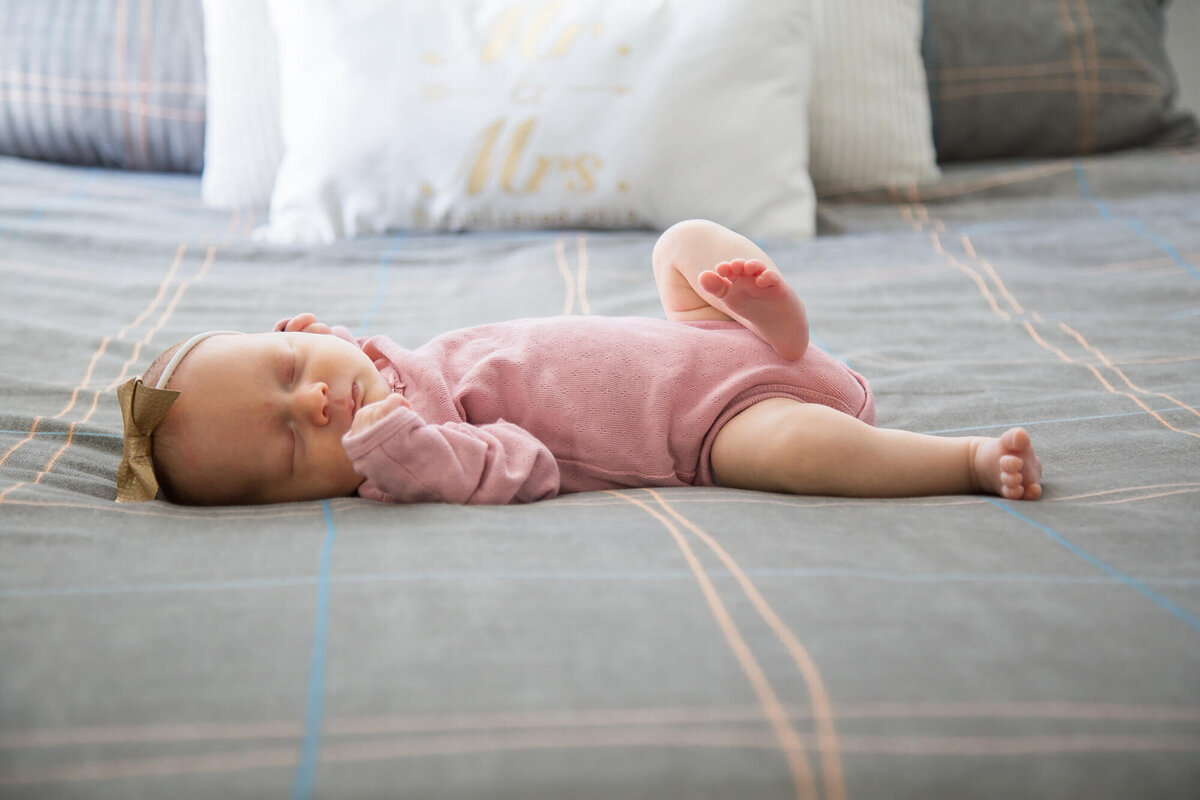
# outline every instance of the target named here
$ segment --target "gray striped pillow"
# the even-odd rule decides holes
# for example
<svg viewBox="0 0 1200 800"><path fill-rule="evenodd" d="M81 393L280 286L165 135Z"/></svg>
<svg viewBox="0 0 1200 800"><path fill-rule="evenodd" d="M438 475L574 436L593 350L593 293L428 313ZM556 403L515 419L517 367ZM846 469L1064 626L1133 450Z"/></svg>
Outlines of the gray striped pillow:
<svg viewBox="0 0 1200 800"><path fill-rule="evenodd" d="M202 168L205 119L205 80L201 0L0 0L0 154L76 164L140 170L199 172Z"/></svg>

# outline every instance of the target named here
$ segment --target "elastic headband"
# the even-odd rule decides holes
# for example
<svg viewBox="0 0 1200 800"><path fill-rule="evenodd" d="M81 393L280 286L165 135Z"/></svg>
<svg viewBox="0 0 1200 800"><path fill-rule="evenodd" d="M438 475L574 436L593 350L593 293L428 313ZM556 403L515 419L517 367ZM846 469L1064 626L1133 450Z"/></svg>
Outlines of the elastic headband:
<svg viewBox="0 0 1200 800"><path fill-rule="evenodd" d="M208 338L218 335L242 335L237 331L218 330L199 333L191 337L180 346L167 363L155 385L155 389L165 389L166 385L183 358L198 344Z"/></svg>

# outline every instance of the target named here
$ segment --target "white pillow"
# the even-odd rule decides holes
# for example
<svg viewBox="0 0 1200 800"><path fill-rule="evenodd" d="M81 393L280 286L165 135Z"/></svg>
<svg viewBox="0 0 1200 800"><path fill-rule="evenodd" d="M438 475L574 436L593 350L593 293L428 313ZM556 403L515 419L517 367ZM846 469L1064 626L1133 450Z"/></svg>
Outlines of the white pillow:
<svg viewBox="0 0 1200 800"><path fill-rule="evenodd" d="M266 206L272 189L283 149L279 118L279 69L275 35L271 28L265 0L203 0L207 86L204 163L201 185L203 201L210 206L225 208Z"/></svg>
<svg viewBox="0 0 1200 800"><path fill-rule="evenodd" d="M279 44L284 152L273 194L267 240L287 243L321 241L396 228L436 230L536 227L664 227L686 217L707 217L755 237L805 238L813 233L814 196L807 168L806 116L812 22L810 0L588 0L518 3L508 0L270 0L269 7Z"/></svg>
<svg viewBox="0 0 1200 800"><path fill-rule="evenodd" d="M814 73L810 110L810 171L819 194L889 185L905 185L936 180L940 174L936 162L929 98L921 48L923 0L814 0L817 24Z"/></svg>
<svg viewBox="0 0 1200 800"><path fill-rule="evenodd" d="M810 100L810 171L820 193L827 194L888 184L899 185L936 180L939 176L932 137L924 65L920 55L922 0L814 0L816 16L814 80ZM208 111L202 188L205 202L220 207L267 206L283 150L279 116L279 70L275 31L271 26L265 0L204 0L208 82Z"/></svg>

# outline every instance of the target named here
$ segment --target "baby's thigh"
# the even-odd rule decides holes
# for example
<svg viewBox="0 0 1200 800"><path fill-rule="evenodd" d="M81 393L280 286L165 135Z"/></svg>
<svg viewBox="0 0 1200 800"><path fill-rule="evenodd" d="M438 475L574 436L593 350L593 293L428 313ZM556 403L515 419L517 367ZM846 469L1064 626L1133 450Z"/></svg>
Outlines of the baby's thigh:
<svg viewBox="0 0 1200 800"><path fill-rule="evenodd" d="M711 452L711 463L715 479L721 486L801 494L863 495L863 477L872 471L876 453L888 435L856 418L827 406L784 398L772 398L757 403L733 418L717 433Z"/></svg>
<svg viewBox="0 0 1200 800"><path fill-rule="evenodd" d="M790 491L790 484L785 475L808 428L819 423L823 407L785 398L770 398L757 403L730 419L715 437L711 451L711 463L714 477L719 485L728 487L772 491Z"/></svg>

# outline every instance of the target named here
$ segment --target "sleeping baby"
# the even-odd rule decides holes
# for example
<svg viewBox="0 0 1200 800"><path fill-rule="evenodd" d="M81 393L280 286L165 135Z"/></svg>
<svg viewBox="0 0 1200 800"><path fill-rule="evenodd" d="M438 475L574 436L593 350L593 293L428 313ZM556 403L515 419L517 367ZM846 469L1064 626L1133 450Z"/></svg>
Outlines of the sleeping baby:
<svg viewBox="0 0 1200 800"><path fill-rule="evenodd" d="M805 306L760 247L739 234L708 221L692 220L668 228L653 248L653 270L667 319L566 317L522 320L452 331L410 351L381 336L357 338L306 313L279 322L271 333L216 331L199 334L165 351L144 374L119 389L125 429L125 455L118 470L118 501L164 498L191 505L274 503L354 495L387 502L524 503L570 492L652 486L720 486L799 494L887 497L985 492L1016 500L1041 496L1041 465L1026 431L1015 427L997 438L935 436L875 427L874 401L866 380L810 343Z"/></svg>

